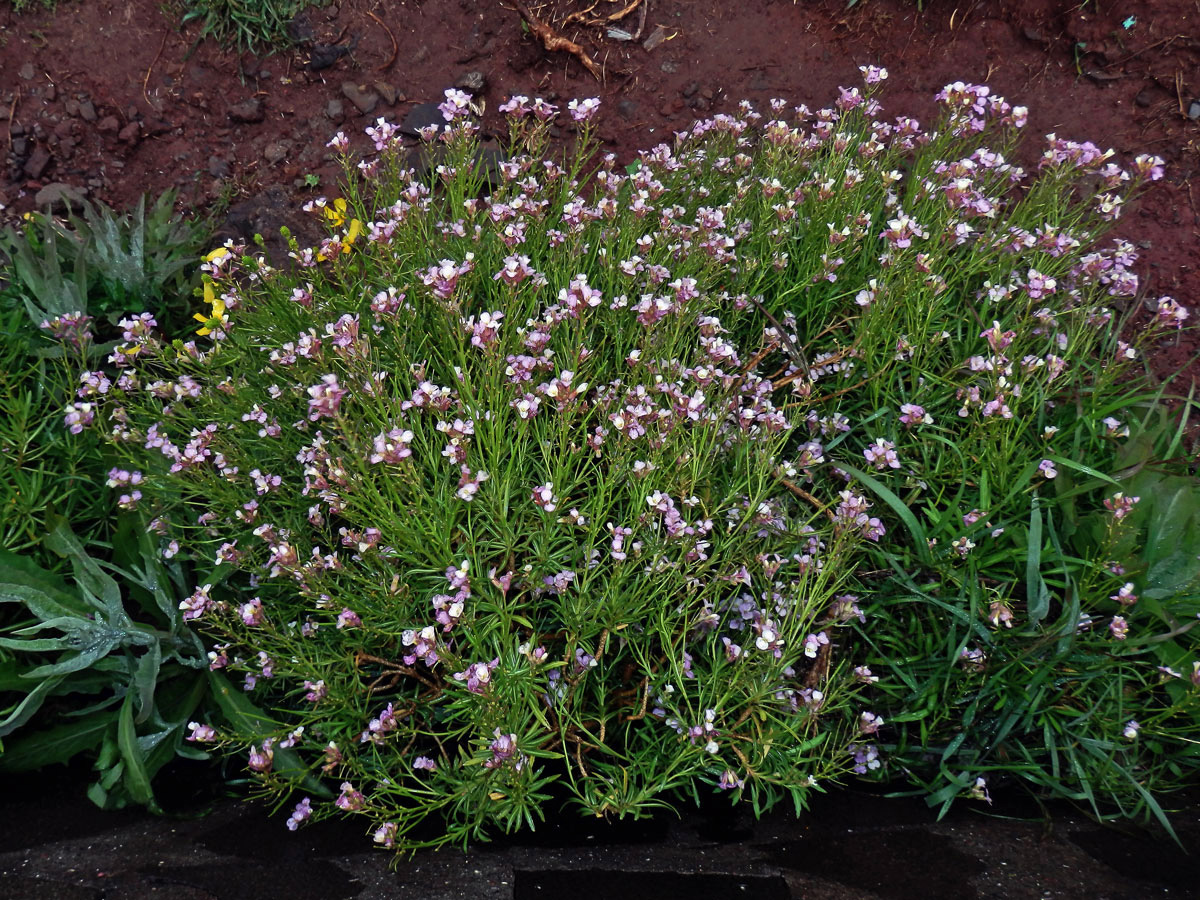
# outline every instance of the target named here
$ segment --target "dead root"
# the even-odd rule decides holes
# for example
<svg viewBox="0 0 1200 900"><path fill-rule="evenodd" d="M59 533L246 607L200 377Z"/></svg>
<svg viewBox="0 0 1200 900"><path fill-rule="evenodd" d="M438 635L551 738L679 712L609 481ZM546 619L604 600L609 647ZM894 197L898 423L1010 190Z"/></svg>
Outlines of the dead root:
<svg viewBox="0 0 1200 900"><path fill-rule="evenodd" d="M602 73L600 68L580 45L564 37L537 17L522 0L512 0L512 4L526 23L533 35L539 40L548 52L564 51L575 56L586 69L598 80L602 80Z"/></svg>

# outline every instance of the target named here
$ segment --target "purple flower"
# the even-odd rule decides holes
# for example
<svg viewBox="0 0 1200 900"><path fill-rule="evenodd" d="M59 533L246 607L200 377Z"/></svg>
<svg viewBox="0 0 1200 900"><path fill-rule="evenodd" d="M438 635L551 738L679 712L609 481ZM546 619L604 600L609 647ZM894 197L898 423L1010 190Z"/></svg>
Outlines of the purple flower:
<svg viewBox="0 0 1200 900"><path fill-rule="evenodd" d="M719 788L725 790L740 789L744 787L745 781L731 770L727 769L722 774L718 783Z"/></svg>
<svg viewBox="0 0 1200 900"><path fill-rule="evenodd" d="M472 693L483 694L490 682L492 672L498 664L499 660L497 657L490 662L477 662L470 665L463 671L452 675L457 680L466 682L467 689Z"/></svg>
<svg viewBox="0 0 1200 900"><path fill-rule="evenodd" d="M423 756L419 756L413 763L413 769L418 770L423 770L433 772L437 770L437 763L433 759Z"/></svg>
<svg viewBox="0 0 1200 900"><path fill-rule="evenodd" d="M271 770L273 763L273 739L266 739L263 743L261 753L257 746L251 746L248 757L248 767L252 770L259 773L266 773Z"/></svg>
<svg viewBox="0 0 1200 900"><path fill-rule="evenodd" d="M300 824L309 819L312 815L311 802L309 798L305 797L296 805L292 813L287 820L286 825L289 831L296 831Z"/></svg>
<svg viewBox="0 0 1200 900"><path fill-rule="evenodd" d="M1053 461L1048 459L1044 459L1038 464L1038 469L1046 479L1052 479L1058 476L1058 472Z"/></svg>
<svg viewBox="0 0 1200 900"><path fill-rule="evenodd" d="M307 692L304 697L305 700L314 704L319 702L327 695L328 691L326 684L322 679L314 682L305 679L303 686Z"/></svg>
<svg viewBox="0 0 1200 900"><path fill-rule="evenodd" d="M493 756L485 762L485 768L494 769L499 767L517 754L517 734L503 734L499 727L494 732L495 738L489 746Z"/></svg>
<svg viewBox="0 0 1200 900"><path fill-rule="evenodd" d="M342 791L335 801L335 805L339 808L348 811L354 811L361 810L365 804L365 797L362 792L355 789L352 783L348 782L343 782L340 787Z"/></svg>
<svg viewBox="0 0 1200 900"><path fill-rule="evenodd" d="M468 116L470 112L471 95L455 88L445 89L444 95L445 99L438 108L446 122L452 122L456 119Z"/></svg>
<svg viewBox="0 0 1200 900"><path fill-rule="evenodd" d="M373 837L374 842L382 845L387 848L391 848L394 845L398 830L398 825L393 822L384 822L376 830Z"/></svg>
<svg viewBox="0 0 1200 900"><path fill-rule="evenodd" d="M894 468L900 468L900 462L895 451L895 445L891 442L884 439L876 439L864 452L865 459L878 470L883 470L889 467Z"/></svg>
<svg viewBox="0 0 1200 900"><path fill-rule="evenodd" d="M84 428L92 424L95 417L95 406L91 403L70 403L66 408L64 418L64 424L72 434L80 434Z"/></svg>

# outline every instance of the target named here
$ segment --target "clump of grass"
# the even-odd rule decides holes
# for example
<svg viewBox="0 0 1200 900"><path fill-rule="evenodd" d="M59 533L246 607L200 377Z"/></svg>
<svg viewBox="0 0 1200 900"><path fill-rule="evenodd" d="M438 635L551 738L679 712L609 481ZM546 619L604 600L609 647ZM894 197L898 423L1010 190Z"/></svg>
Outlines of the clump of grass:
<svg viewBox="0 0 1200 900"><path fill-rule="evenodd" d="M747 103L645 153L627 174L589 156L594 100L569 104L579 142L566 161L543 159L555 107L519 96L508 102L512 149L487 197L466 95L447 91L444 128L423 134L437 149L432 186L405 167L396 128L382 120L367 130L376 152L358 161L341 133L331 143L347 168L346 198L309 204L332 232L318 247L292 247L294 269L279 272L241 246L208 255L198 342L132 329L102 415L170 549L212 566L183 608L215 641L210 658L230 726L195 725L194 737L242 753L268 795L305 791L288 824L349 810L372 818L376 842L395 849L458 841L534 823L555 780L585 812L636 816L707 786L763 808L848 772L909 774L939 801L984 795L998 775L1022 778L1047 793L1087 798L1127 789L1127 815L1152 809L1167 758L1184 779L1194 771L1182 732L1197 712L1179 660L1162 689L1145 650L1168 641L1193 654L1182 574L1150 591L1113 582L1139 565L1121 487L1126 421L1147 402L1110 304L1137 294L1131 246L1098 242L1131 191L1161 174L1161 161L1140 156L1127 172L1094 146L1053 139L1034 177L1009 162L1026 114L978 85L948 85L935 130L905 118L885 122L874 94L887 72L864 66L867 89L843 89L833 106L815 112L774 99L768 121ZM1062 521L1099 522L1094 549L1066 551ZM1181 322L1187 311L1163 297L1143 341ZM1022 715L976 732L1012 691L1027 700ZM1086 736L1057 716L1067 701L1091 713Z"/></svg>
<svg viewBox="0 0 1200 900"><path fill-rule="evenodd" d="M241 50L257 51L287 47L294 43L289 27L298 14L311 6L324 4L301 0L185 0L182 23L199 22L201 38L212 37L223 45L236 47Z"/></svg>

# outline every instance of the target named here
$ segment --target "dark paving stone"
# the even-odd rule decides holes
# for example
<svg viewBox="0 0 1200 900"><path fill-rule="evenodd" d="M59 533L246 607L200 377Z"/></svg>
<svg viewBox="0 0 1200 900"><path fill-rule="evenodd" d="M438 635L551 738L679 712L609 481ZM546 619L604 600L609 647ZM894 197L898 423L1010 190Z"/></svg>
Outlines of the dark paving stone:
<svg viewBox="0 0 1200 900"><path fill-rule="evenodd" d="M96 888L67 884L52 880L16 875L0 875L0 900L105 900L104 892Z"/></svg>
<svg viewBox="0 0 1200 900"><path fill-rule="evenodd" d="M199 888L219 900L348 900L361 893L363 887L333 863L319 861L303 863L290 862L286 865L260 866L223 861L219 863L186 866L162 867L141 871L147 882L165 888L163 896L172 896L171 891L177 888Z"/></svg>
<svg viewBox="0 0 1200 900"><path fill-rule="evenodd" d="M1125 877L1138 881L1150 882L1198 892L1195 896L1200 896L1200 858L1184 856L1178 847L1165 838L1154 840L1145 837L1124 834L1120 831L1097 829L1073 831L1068 834L1068 839L1094 859L1110 867Z"/></svg>
<svg viewBox="0 0 1200 900"><path fill-rule="evenodd" d="M685 898L693 900L790 900L792 895L784 878L776 876L750 876L691 874L646 873L645 872L590 870L565 870L519 871L515 872L514 900L555 900L562 898L577 900L664 900L668 898Z"/></svg>
<svg viewBox="0 0 1200 900"><path fill-rule="evenodd" d="M916 830L905 831L852 833L834 836L823 836L797 841L785 841L770 845L757 844L753 847L781 869L822 877L851 887L869 891L885 900L929 900L933 898L953 898L957 900L974 900L978 895L970 879L988 869L981 861L956 849L949 837ZM925 861L923 865L908 865L915 861Z"/></svg>

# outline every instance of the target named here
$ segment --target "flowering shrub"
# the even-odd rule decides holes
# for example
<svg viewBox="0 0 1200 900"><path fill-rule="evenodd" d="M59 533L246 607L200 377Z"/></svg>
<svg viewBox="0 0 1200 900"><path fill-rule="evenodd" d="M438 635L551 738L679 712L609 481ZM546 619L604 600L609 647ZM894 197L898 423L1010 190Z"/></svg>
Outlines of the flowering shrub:
<svg viewBox="0 0 1200 900"><path fill-rule="evenodd" d="M100 414L170 544L216 568L184 604L185 616L215 638L210 666L239 678L250 702L216 675L233 722L226 731L197 722L193 738L239 751L273 797L305 791L287 825L343 810L370 816L378 844L404 849L533 823L554 779L589 813L637 814L704 783L764 806L848 771L881 772L880 745L907 760L897 742L935 682L905 680L912 645L929 637L896 616L898 590L927 604L924 620L955 667L971 639L1016 618L1028 643L1053 643L1050 595L1074 578L1040 564L1054 476L1108 477L1075 460L1084 435L1115 442L1102 423L1131 356L1101 298L1133 295L1132 249L1093 246L1129 190L1161 173L1158 160L1139 157L1130 176L1093 147L1053 139L1035 179L1009 161L1026 114L977 86L949 85L937 131L905 118L886 123L872 94L887 73L867 66L865 91L845 88L832 108L813 111L772 100L770 121L749 107L699 123L622 174L610 155L589 169L591 102L569 107L581 140L566 163L542 160L555 107L516 96L506 104L514 149L491 186L477 161L469 97L448 91L445 130L429 129L434 189L405 167L395 128L381 119L367 131L377 152L355 164L344 134L331 141L350 174L346 200L311 204L332 232L317 248L292 247L293 269L277 272L239 246L209 254L199 341L168 341L149 328L134 332L112 360L122 366ZM950 793L984 793L982 774L954 772ZM1029 576L982 582L982 562ZM856 690L872 690L888 710L851 702ZM967 622L962 646L949 646L947 622ZM862 622L859 659L847 658L852 629ZM1161 328L1185 314L1164 298ZM435 812L442 827L413 831Z"/></svg>

